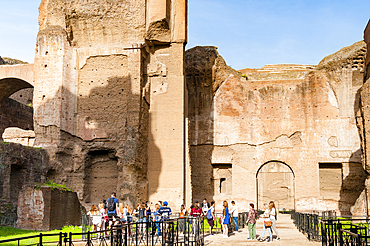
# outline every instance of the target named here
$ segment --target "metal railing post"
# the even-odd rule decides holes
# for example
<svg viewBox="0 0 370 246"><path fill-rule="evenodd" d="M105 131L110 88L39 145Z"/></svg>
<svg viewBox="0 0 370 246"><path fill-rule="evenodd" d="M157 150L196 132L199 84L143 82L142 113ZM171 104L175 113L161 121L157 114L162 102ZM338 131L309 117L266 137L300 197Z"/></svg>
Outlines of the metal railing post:
<svg viewBox="0 0 370 246"><path fill-rule="evenodd" d="M73 235L71 231L69 234L69 246L72 246L72 235Z"/></svg>
<svg viewBox="0 0 370 246"><path fill-rule="evenodd" d="M44 245L42 243L42 233L40 233L39 240L39 246L40 246Z"/></svg>
<svg viewBox="0 0 370 246"><path fill-rule="evenodd" d="M343 233L341 229L342 229L341 226L342 225L338 223L338 225L337 230L338 228L339 243L341 246L343 246L343 242L344 244L343 239Z"/></svg>
<svg viewBox="0 0 370 246"><path fill-rule="evenodd" d="M87 245L90 246L91 245L90 240L90 231L88 231L87 234Z"/></svg>
<svg viewBox="0 0 370 246"><path fill-rule="evenodd" d="M127 240L128 238L127 239L128 230L129 222L128 225L125 225L125 230L124 241L124 245L127 246L128 244Z"/></svg>

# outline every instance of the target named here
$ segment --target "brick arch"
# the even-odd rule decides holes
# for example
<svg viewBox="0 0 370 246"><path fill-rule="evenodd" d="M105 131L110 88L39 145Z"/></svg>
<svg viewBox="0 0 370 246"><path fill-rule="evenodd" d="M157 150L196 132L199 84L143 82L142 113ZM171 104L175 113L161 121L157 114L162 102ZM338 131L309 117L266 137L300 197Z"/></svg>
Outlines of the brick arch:
<svg viewBox="0 0 370 246"><path fill-rule="evenodd" d="M2 104L9 96L18 91L22 89L28 88L32 88L34 86L33 73L33 64L23 64L21 65L6 65L0 66L0 104Z"/></svg>

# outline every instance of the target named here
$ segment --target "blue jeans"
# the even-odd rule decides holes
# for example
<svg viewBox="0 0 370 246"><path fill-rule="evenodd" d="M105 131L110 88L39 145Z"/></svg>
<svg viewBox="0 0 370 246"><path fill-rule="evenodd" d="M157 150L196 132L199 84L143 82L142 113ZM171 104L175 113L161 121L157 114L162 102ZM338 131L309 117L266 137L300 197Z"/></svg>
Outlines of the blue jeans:
<svg viewBox="0 0 370 246"><path fill-rule="evenodd" d="M235 226L235 231L238 231L238 217L233 217L234 222Z"/></svg>
<svg viewBox="0 0 370 246"><path fill-rule="evenodd" d="M155 222L156 227L157 231L157 236L160 236L161 234L160 222Z"/></svg>
<svg viewBox="0 0 370 246"><path fill-rule="evenodd" d="M267 227L267 230L269 234L270 238L271 241L272 239L272 234L271 227ZM263 222L263 229L262 234L260 238L264 238L265 233L266 229L265 225L264 224Z"/></svg>

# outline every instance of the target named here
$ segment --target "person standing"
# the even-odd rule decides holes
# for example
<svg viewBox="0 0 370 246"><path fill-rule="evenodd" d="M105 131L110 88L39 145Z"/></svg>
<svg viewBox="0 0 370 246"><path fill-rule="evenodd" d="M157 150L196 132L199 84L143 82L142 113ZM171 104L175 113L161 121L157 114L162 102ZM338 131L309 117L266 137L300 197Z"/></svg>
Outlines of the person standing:
<svg viewBox="0 0 370 246"><path fill-rule="evenodd" d="M179 222L178 220L179 227L179 231L180 233L184 233L185 232L186 224L185 215L186 217L186 209L184 204L182 204L180 208L179 217Z"/></svg>
<svg viewBox="0 0 370 246"><path fill-rule="evenodd" d="M274 231L277 236L276 240L280 240L279 234L277 229L276 228L277 212L275 205L273 201L270 201L269 206L269 217L272 222L272 230Z"/></svg>
<svg viewBox="0 0 370 246"><path fill-rule="evenodd" d="M99 209L101 216L101 230L106 230L109 225L109 219L106 208L105 201L103 201L103 202L99 204ZM104 232L104 235L100 235L101 238L107 236L107 232Z"/></svg>
<svg viewBox="0 0 370 246"><path fill-rule="evenodd" d="M157 233L156 235L159 236L161 235L161 225L160 227L161 216L160 211L159 213L161 206L161 205L159 202L155 204L155 211L153 212L155 224Z"/></svg>
<svg viewBox="0 0 370 246"><path fill-rule="evenodd" d="M119 201L116 197L116 193L114 192L112 192L111 197L107 199L107 211L110 223L111 222L113 221L113 218L118 219L120 219L117 216L117 211L119 203Z"/></svg>
<svg viewBox="0 0 370 246"><path fill-rule="evenodd" d="M139 232L142 234L146 233L145 232L146 224L145 226L146 220L146 211L145 204L143 201L140 205L139 203L138 212Z"/></svg>
<svg viewBox="0 0 370 246"><path fill-rule="evenodd" d="M89 215L92 220L93 227L93 231L97 231L97 229L101 226L99 226L101 223L101 216L98 210L95 205L92 205L91 208L91 210L86 214Z"/></svg>
<svg viewBox="0 0 370 246"><path fill-rule="evenodd" d="M196 201L194 206L191 210L190 214L193 218L193 233L196 235L200 225L200 217L202 214L202 209L198 206L200 205L198 201Z"/></svg>
<svg viewBox="0 0 370 246"><path fill-rule="evenodd" d="M163 205L159 210L159 214L162 216L162 220L164 220L165 221L170 219L170 215L172 215L172 212L170 207L168 207L168 203L169 202L165 201L164 200Z"/></svg>
<svg viewBox="0 0 370 246"><path fill-rule="evenodd" d="M236 204L235 205L235 201L231 201L232 207L230 212L232 215L235 227L235 232L238 233L238 208Z"/></svg>
<svg viewBox="0 0 370 246"><path fill-rule="evenodd" d="M247 222L246 222L248 226L249 235L248 240L251 240L256 239L256 212L254 208L254 204L252 203L250 203L249 209Z"/></svg>
<svg viewBox="0 0 370 246"><path fill-rule="evenodd" d="M210 204L208 203L206 198L205 197L201 205L203 216L207 216L206 215L210 207Z"/></svg>
<svg viewBox="0 0 370 246"><path fill-rule="evenodd" d="M131 208L130 208L129 204L126 204L124 209L123 212L126 215L127 219L128 229L128 233L131 237L132 225L133 219L131 214L132 214Z"/></svg>
<svg viewBox="0 0 370 246"><path fill-rule="evenodd" d="M225 201L223 201L223 206L222 219L222 223L223 237L228 238L228 226L230 222L229 211L228 207L228 203L225 199Z"/></svg>
<svg viewBox="0 0 370 246"><path fill-rule="evenodd" d="M166 240L172 238L171 230L169 230L169 223L165 221L171 220L170 219L170 215L172 215L172 212L170 207L168 207L168 202L164 200L163 205L159 210L159 214L160 213L162 217L163 225L162 230L164 234L164 237Z"/></svg>
<svg viewBox="0 0 370 246"><path fill-rule="evenodd" d="M266 222L271 222L271 221L269 217L270 210L269 210L267 205L265 202L264 207L265 211L263 215L260 217L264 219L263 226L263 230L261 235L259 239L261 242L267 239L264 238L266 228L268 232L270 237L269 236L268 242L272 242L272 237L271 226L266 226Z"/></svg>
<svg viewBox="0 0 370 246"><path fill-rule="evenodd" d="M212 237L213 233L212 235L212 230L214 226L215 214L214 215L215 209L215 203L213 200L211 203L211 206L207 212L206 216L209 226L209 235L211 235Z"/></svg>

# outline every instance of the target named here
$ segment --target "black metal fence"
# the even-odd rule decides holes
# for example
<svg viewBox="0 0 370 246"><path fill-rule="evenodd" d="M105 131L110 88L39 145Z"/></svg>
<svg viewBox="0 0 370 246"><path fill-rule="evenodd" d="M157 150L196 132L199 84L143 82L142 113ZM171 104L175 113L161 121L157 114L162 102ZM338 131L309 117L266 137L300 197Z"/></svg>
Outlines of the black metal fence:
<svg viewBox="0 0 370 246"><path fill-rule="evenodd" d="M317 214L309 214L292 212L291 216L294 221L294 223L298 229L298 230L307 235L308 239L310 240L319 241L320 239L320 232L319 215Z"/></svg>
<svg viewBox="0 0 370 246"><path fill-rule="evenodd" d="M370 245L370 227L368 217L350 216L345 216L337 217L335 211L330 211L307 213L301 213L292 211L291 218L293 219L296 226L302 233L306 234L309 240L321 241L323 246L352 245Z"/></svg>
<svg viewBox="0 0 370 246"><path fill-rule="evenodd" d="M15 242L19 245L36 245L40 246L45 245L50 245L71 246L78 242L82 242L88 246L97 245L113 245L118 246L137 245L172 245L177 246L188 245L193 246L204 245L204 230L202 226L203 222L201 218L181 218L173 219L161 221L141 222L142 223L137 222L114 225L110 226L110 229L91 232L91 231L76 233L42 234L43 233L33 236L4 240L0 240L0 244ZM26 240L29 240L33 239L33 243L26 243Z"/></svg>
<svg viewBox="0 0 370 246"><path fill-rule="evenodd" d="M134 245L136 246L141 245L145 246L166 245L183 246L187 245L192 246L204 245L204 237L209 235L209 227L206 217L200 217L195 218L187 216L183 218L176 217L170 220L154 221L152 220L145 222L118 223L117 225L112 225L107 229L96 231L90 231L92 225L91 218L85 215L82 218L82 233L63 233L53 234L49 233L45 234L41 233L33 236L17 238L5 240L0 240L0 245L3 243L15 243L18 245L48 245L71 246L79 242L88 246L97 245L110 245L121 246ZM221 214L216 213L212 233L222 233L221 219L220 221ZM244 228L248 216L247 212L238 213L238 220L239 228ZM234 233L235 227L233 218L231 216L231 222L228 227L230 235Z"/></svg>
<svg viewBox="0 0 370 246"><path fill-rule="evenodd" d="M50 233L46 234L41 233L37 235L23 237L11 239L4 240L0 240L0 244L10 244L14 245L15 243L19 246L20 245L41 245L39 246L46 245L65 245L68 235L69 234L65 233L60 232L55 234Z"/></svg>

